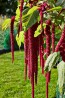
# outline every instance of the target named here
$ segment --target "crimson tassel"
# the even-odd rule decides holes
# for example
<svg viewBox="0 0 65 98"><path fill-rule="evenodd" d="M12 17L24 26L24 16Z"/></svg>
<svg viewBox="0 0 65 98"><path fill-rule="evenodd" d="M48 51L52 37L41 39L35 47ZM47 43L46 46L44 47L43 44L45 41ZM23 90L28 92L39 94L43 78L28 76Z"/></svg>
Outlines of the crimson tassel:
<svg viewBox="0 0 65 98"><path fill-rule="evenodd" d="M64 25L64 30L63 31L60 39L58 43L55 48L55 51L58 52L59 50L59 48L63 42L65 37L65 27Z"/></svg>
<svg viewBox="0 0 65 98"><path fill-rule="evenodd" d="M34 65L35 77L35 84L37 84L37 80L38 72L38 47L39 41L37 36L35 39L34 37L34 56L35 62L34 60Z"/></svg>
<svg viewBox="0 0 65 98"><path fill-rule="evenodd" d="M43 25L43 12L41 8L40 13L40 18L41 30L41 34L39 38L39 42L40 46L39 47L40 59L40 64L42 68L42 73L44 73L44 57L43 59L44 51L43 45L44 43L43 38L44 34Z"/></svg>
<svg viewBox="0 0 65 98"><path fill-rule="evenodd" d="M47 58L49 56L50 52L50 44L51 40L50 31L50 26L48 25L47 24L44 32L46 36L46 52Z"/></svg>
<svg viewBox="0 0 65 98"><path fill-rule="evenodd" d="M30 29L32 28L29 28L28 33L28 76L29 80L31 77L31 73L30 75L31 71L31 61L30 58L31 60L30 53L31 55L30 48L30 37L29 37L32 30ZM29 0L30 7L32 7L32 5L33 1Z"/></svg>
<svg viewBox="0 0 65 98"><path fill-rule="evenodd" d="M30 58L30 42L29 33L30 31L28 29L28 77L30 80L31 75L30 72L31 74L31 69Z"/></svg>
<svg viewBox="0 0 65 98"><path fill-rule="evenodd" d="M65 27L64 25L64 29L61 35L61 37L57 45L56 46L55 50L56 52L60 51L60 55L62 56L62 59L65 63Z"/></svg>
<svg viewBox="0 0 65 98"><path fill-rule="evenodd" d="M51 22L48 23L47 21L48 25L46 25L45 33L46 35L46 52L47 58L50 54L50 49L51 39L50 26L49 27L50 23Z"/></svg>
<svg viewBox="0 0 65 98"><path fill-rule="evenodd" d="M62 59L65 63L65 38L64 40L60 47L59 48L60 54L62 58Z"/></svg>
<svg viewBox="0 0 65 98"><path fill-rule="evenodd" d="M27 71L28 59L28 32L29 31L25 32L24 37L24 49L25 57L25 61L24 74L24 78L26 81L27 75Z"/></svg>
<svg viewBox="0 0 65 98"><path fill-rule="evenodd" d="M14 60L14 33L13 35L14 27L14 23L15 19L14 15L11 19L10 32L10 34L11 46L12 58L12 64Z"/></svg>
<svg viewBox="0 0 65 98"><path fill-rule="evenodd" d="M33 43L34 39L33 41L34 37L34 33L32 32L32 28L29 28L28 32L29 34L29 43L30 55L30 75L32 88L32 98L34 98L34 44Z"/></svg>
<svg viewBox="0 0 65 98"><path fill-rule="evenodd" d="M49 39L51 39L50 30L50 25L49 27L50 22L51 21L47 21L48 24L49 22L48 26L47 24L45 29L46 41L46 52L47 58L49 56L50 52L50 44L51 40ZM48 98L48 84L50 81L50 73L49 71L46 75L46 98Z"/></svg>
<svg viewBox="0 0 65 98"><path fill-rule="evenodd" d="M39 50L40 60L40 64L42 68L42 73L44 73L44 57L43 59L44 51L43 45L44 43L43 39L43 35L42 33L39 37Z"/></svg>
<svg viewBox="0 0 65 98"><path fill-rule="evenodd" d="M32 98L34 98L34 77L36 74L36 78L35 78L37 82L37 71L38 73L37 69L38 65L37 62L38 64L37 59L38 61L37 56L38 58L37 51L36 50L38 49L34 48L38 46L36 42L35 41L36 39L34 37L34 33L37 28L38 24L37 22L36 24L32 26L32 27L28 29L28 42L29 40L28 49L28 55L29 53L28 58L28 65L29 63L28 67L29 77L31 81L32 89ZM36 45L36 46L35 47L35 45ZM35 60L36 60L36 61L35 62Z"/></svg>
<svg viewBox="0 0 65 98"><path fill-rule="evenodd" d="M44 46L44 39L43 41L44 35L42 33L42 40L41 38L42 43L41 50L41 60L42 72L44 75L44 58L43 57L44 53L44 49L43 44Z"/></svg>
<svg viewBox="0 0 65 98"><path fill-rule="evenodd" d="M22 14L23 8L24 0L21 0L20 11L20 31L22 31Z"/></svg>
<svg viewBox="0 0 65 98"><path fill-rule="evenodd" d="M35 69L35 84L37 84L37 80L38 72L38 55L36 55L36 59L34 60L36 60Z"/></svg>
<svg viewBox="0 0 65 98"><path fill-rule="evenodd" d="M52 52L56 51L55 50L55 26L56 25L52 24Z"/></svg>
<svg viewBox="0 0 65 98"><path fill-rule="evenodd" d="M28 48L28 78L30 79L31 76L30 75L31 71L30 73L30 54L29 45Z"/></svg>

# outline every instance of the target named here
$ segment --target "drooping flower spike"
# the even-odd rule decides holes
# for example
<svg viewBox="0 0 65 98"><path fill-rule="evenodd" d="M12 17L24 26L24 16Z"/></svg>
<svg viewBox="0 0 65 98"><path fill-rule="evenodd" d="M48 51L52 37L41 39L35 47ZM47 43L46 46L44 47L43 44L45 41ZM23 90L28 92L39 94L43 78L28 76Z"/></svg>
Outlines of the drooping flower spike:
<svg viewBox="0 0 65 98"><path fill-rule="evenodd" d="M11 46L12 58L12 64L14 60L14 26L15 16L12 16L11 20L10 29L10 34Z"/></svg>

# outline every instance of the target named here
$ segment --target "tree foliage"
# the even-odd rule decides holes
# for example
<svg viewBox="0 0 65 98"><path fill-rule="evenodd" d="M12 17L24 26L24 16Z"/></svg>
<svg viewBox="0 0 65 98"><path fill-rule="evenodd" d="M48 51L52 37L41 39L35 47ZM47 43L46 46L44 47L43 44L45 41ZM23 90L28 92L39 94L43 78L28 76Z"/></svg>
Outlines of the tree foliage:
<svg viewBox="0 0 65 98"><path fill-rule="evenodd" d="M17 6L17 0L0 0L0 14L11 16L16 14L15 13Z"/></svg>

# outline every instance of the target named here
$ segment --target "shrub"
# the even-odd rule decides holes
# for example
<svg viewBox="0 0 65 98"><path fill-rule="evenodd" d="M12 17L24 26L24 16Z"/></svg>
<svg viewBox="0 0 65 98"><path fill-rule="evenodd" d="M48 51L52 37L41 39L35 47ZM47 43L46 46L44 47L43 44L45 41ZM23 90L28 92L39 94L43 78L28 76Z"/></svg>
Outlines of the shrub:
<svg viewBox="0 0 65 98"><path fill-rule="evenodd" d="M4 47L7 51L7 49L11 49L10 38L10 30L8 29L6 29L4 33ZM16 37L17 32L18 31L14 30L14 43L15 41L14 48L16 50L20 49L19 48L16 41L15 37ZM21 45L21 49L23 49L23 42Z"/></svg>

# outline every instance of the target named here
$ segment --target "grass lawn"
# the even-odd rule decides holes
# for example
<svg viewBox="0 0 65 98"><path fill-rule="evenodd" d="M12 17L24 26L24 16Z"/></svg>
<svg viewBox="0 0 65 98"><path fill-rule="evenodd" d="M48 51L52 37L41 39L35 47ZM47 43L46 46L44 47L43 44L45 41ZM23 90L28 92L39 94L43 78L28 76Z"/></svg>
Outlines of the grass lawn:
<svg viewBox="0 0 65 98"><path fill-rule="evenodd" d="M18 52L15 52L15 60L13 64L11 62L11 53L6 54L2 55L0 55L0 98L31 98L31 87L30 82L27 78L27 81L24 81L24 52L20 52L22 51ZM39 85L35 86L35 98L46 98L45 95L45 79L43 75L41 73L41 69L39 66L38 80L38 84ZM55 69L53 69L51 75L51 81L49 85L49 98L54 98L55 94L56 87L57 81L57 70Z"/></svg>

